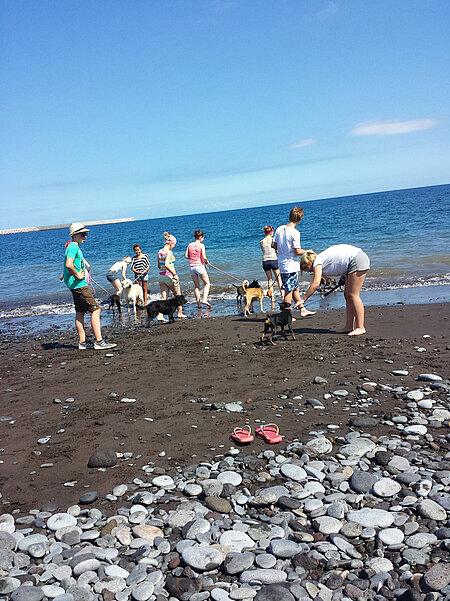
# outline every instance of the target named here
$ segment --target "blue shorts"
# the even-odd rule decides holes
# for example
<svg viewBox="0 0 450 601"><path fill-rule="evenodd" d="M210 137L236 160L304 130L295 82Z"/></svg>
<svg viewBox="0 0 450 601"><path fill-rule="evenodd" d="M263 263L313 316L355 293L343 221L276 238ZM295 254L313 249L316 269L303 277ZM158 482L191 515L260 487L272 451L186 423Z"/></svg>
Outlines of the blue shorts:
<svg viewBox="0 0 450 601"><path fill-rule="evenodd" d="M135 282L141 282L145 281L146 283L148 280L148 275L147 273L143 275L135 274Z"/></svg>
<svg viewBox="0 0 450 601"><path fill-rule="evenodd" d="M263 261L263 269L265 272L270 271L274 271L279 269L278 262L278 260L266 260L268 261Z"/></svg>
<svg viewBox="0 0 450 601"><path fill-rule="evenodd" d="M291 273L281 273L282 285L282 289L287 292L291 292L299 287L298 271Z"/></svg>

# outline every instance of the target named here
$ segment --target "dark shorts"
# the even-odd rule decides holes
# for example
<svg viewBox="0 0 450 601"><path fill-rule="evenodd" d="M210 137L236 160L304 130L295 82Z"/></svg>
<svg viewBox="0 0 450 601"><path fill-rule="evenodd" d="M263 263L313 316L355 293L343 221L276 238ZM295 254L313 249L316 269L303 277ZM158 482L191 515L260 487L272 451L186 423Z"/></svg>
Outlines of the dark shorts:
<svg viewBox="0 0 450 601"><path fill-rule="evenodd" d="M75 308L76 312L80 312L84 313L89 312L91 313L99 309L99 306L88 286L87 286L76 289L71 289L74 301Z"/></svg>
<svg viewBox="0 0 450 601"><path fill-rule="evenodd" d="M299 287L298 271L291 273L281 273L282 285L282 289L289 293Z"/></svg>
<svg viewBox="0 0 450 601"><path fill-rule="evenodd" d="M268 261L263 261L263 270L266 272L271 270L274 271L279 269L278 264L278 260L266 260Z"/></svg>
<svg viewBox="0 0 450 601"><path fill-rule="evenodd" d="M111 283L115 281L120 279L120 272L116 271L108 271L107 276L107 280Z"/></svg>

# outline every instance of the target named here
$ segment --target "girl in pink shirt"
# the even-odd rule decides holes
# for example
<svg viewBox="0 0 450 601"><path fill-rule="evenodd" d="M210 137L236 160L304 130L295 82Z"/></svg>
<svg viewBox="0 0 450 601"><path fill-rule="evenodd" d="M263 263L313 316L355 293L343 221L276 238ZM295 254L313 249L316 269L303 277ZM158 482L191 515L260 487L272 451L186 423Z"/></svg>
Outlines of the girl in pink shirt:
<svg viewBox="0 0 450 601"><path fill-rule="evenodd" d="M185 254L185 258L190 260L189 261L191 276L194 283L194 292L198 307L201 308L202 304L210 308L211 308L211 304L207 301L210 288L210 281L205 266L208 262L203 242L204 238L204 233L200 230L195 230L194 235L195 240L188 245ZM202 280L204 285L203 292L203 297L200 302L200 279Z"/></svg>

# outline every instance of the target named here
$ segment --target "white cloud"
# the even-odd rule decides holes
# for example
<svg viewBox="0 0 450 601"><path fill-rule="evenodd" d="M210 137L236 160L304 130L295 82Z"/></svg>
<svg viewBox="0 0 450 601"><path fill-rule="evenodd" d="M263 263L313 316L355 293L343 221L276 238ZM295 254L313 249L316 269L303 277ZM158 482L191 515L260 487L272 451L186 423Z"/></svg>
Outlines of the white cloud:
<svg viewBox="0 0 450 601"><path fill-rule="evenodd" d="M302 148L317 143L318 140L314 139L303 139L298 142L294 143L289 146L289 149L293 149Z"/></svg>
<svg viewBox="0 0 450 601"><path fill-rule="evenodd" d="M433 127L437 124L437 120L428 118L423 119L403 120L383 120L359 123L355 128L350 131L350 135L358 136L369 135L376 135L380 136L387 135L394 135L408 133L428 129Z"/></svg>

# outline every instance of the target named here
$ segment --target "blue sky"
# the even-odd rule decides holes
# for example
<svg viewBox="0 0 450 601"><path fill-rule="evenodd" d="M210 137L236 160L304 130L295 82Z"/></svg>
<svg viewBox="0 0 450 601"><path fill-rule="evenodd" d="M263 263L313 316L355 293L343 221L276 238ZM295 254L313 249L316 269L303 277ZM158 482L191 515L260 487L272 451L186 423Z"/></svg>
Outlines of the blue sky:
<svg viewBox="0 0 450 601"><path fill-rule="evenodd" d="M0 162L1 224L2 228L124 217L146 218L256 206L450 182L449 35L450 3L446 0L171 0L44 0L2 0L0 7L0 99L1 153Z"/></svg>

